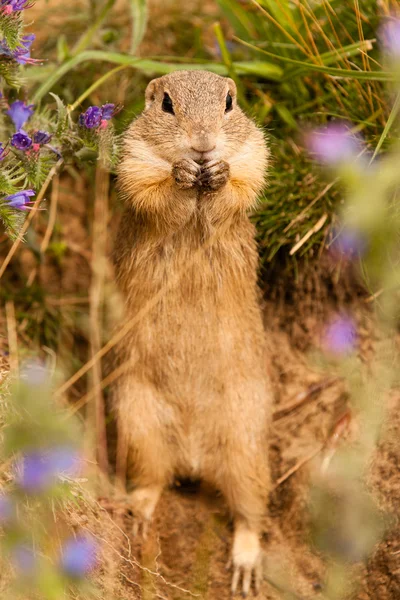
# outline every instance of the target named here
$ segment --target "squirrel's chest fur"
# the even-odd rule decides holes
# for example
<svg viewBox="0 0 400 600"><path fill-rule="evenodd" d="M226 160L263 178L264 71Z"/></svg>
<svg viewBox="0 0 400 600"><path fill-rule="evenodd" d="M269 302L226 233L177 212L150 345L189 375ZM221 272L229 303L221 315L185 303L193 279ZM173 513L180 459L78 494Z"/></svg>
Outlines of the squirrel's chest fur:
<svg viewBox="0 0 400 600"><path fill-rule="evenodd" d="M118 283L124 295L127 319L141 313L140 319L124 343L124 351L137 359L138 369L157 384L177 390L178 382L185 388L206 386L211 383L222 386L223 381L234 365L249 369L249 374L260 367L264 350L263 330L258 302L256 275L257 256L253 227L247 218L242 218L220 237L212 238L195 218L184 229L168 236L160 236L148 231L138 223L134 223L134 217L130 212L117 242L114 256Z"/></svg>

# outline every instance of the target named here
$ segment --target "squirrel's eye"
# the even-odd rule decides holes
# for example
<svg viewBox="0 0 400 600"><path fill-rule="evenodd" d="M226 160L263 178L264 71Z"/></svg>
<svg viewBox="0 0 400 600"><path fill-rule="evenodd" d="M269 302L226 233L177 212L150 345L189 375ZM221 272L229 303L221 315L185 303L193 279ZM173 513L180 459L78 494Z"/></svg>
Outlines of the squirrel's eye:
<svg viewBox="0 0 400 600"><path fill-rule="evenodd" d="M162 105L162 109L163 111L171 114L175 114L173 108L173 106L172 101L168 93L164 93L164 95Z"/></svg>
<svg viewBox="0 0 400 600"><path fill-rule="evenodd" d="M225 113L230 112L228 111L232 110L232 97L229 91L226 97L226 104Z"/></svg>

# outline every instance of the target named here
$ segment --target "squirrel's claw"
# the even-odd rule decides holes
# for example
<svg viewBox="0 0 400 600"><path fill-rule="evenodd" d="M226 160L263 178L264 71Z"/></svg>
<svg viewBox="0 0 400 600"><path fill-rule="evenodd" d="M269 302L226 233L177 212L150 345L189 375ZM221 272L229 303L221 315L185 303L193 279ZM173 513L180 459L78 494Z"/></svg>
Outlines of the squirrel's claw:
<svg viewBox="0 0 400 600"><path fill-rule="evenodd" d="M181 189L188 189L196 185L198 178L200 174L200 165L194 161L190 159L182 159L174 164L172 170L172 176L174 177L176 185Z"/></svg>
<svg viewBox="0 0 400 600"><path fill-rule="evenodd" d="M198 179L198 184L203 187L214 191L217 190L227 183L230 175L230 168L228 162L217 159L202 165L201 172Z"/></svg>

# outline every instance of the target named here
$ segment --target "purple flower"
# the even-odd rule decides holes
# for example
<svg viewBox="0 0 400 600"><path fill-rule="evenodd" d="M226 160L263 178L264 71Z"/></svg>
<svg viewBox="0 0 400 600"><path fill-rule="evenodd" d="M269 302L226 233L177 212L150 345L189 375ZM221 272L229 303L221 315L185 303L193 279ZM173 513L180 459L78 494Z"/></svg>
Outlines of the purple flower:
<svg viewBox="0 0 400 600"><path fill-rule="evenodd" d="M13 146L19 150L25 151L29 149L32 145L32 140L28 135L23 129L20 129L20 131L12 136L11 143L12 147Z"/></svg>
<svg viewBox="0 0 400 600"><path fill-rule="evenodd" d="M9 109L6 113L11 119L13 122L16 130L19 131L33 114L34 104L27 105L24 101L17 100L11 104Z"/></svg>
<svg viewBox="0 0 400 600"><path fill-rule="evenodd" d="M61 568L64 572L67 575L74 578L81 578L87 575L90 571L94 569L98 560L98 548L94 538L83 536L79 536L76 538L72 538L66 542L62 550L61 563Z"/></svg>
<svg viewBox="0 0 400 600"><path fill-rule="evenodd" d="M311 153L315 154L318 160L324 163L329 164L334 166L353 159L358 155L361 149L361 140L351 132L345 123L330 124L324 128L317 129L306 136L306 143Z"/></svg>
<svg viewBox="0 0 400 600"><path fill-rule="evenodd" d="M1 0L0 4L2 9L4 6L4 12L8 14L13 13L11 12L21 11L25 9L29 8L33 6L33 4L28 4L30 0Z"/></svg>
<svg viewBox="0 0 400 600"><path fill-rule="evenodd" d="M92 129L97 127L101 124L102 116L102 109L96 106L90 106L85 112L80 115L79 120L79 124L87 128L88 129Z"/></svg>
<svg viewBox="0 0 400 600"><path fill-rule="evenodd" d="M393 18L382 25L379 32L379 37L383 46L386 50L393 58L400 59L400 19Z"/></svg>
<svg viewBox="0 0 400 600"><path fill-rule="evenodd" d="M19 572L25 576L31 576L35 573L36 563L36 556L34 551L32 547L26 544L17 544L12 551L12 561Z"/></svg>
<svg viewBox="0 0 400 600"><path fill-rule="evenodd" d="M28 493L38 493L42 492L53 485L60 474L76 474L80 462L78 453L74 448L67 446L61 446L45 450L35 450L25 454L17 466L18 474L17 479L19 486Z"/></svg>
<svg viewBox="0 0 400 600"><path fill-rule="evenodd" d="M337 230L333 232L333 238L330 247L333 251L338 253L349 259L353 259L366 253L368 245L367 239L362 233L362 232L355 228L347 226L343 226L342 230Z"/></svg>
<svg viewBox="0 0 400 600"><path fill-rule="evenodd" d="M21 40L22 44L14 50L10 49L7 44L4 40L0 41L0 54L2 54L17 61L20 64L33 64L39 61L30 57L30 48L35 38L35 34L30 34L25 36Z"/></svg>
<svg viewBox="0 0 400 600"><path fill-rule="evenodd" d="M21 210L27 210L28 206L27 205L34 201L29 198L35 195L34 191L30 189L26 190L22 190L6 197L4 200L11 207Z"/></svg>
<svg viewBox="0 0 400 600"><path fill-rule="evenodd" d="M33 140L35 144L43 145L48 143L51 139L52 135L44 131L39 130L34 133Z"/></svg>
<svg viewBox="0 0 400 600"><path fill-rule="evenodd" d="M81 465L81 458L79 452L74 448L70 446L59 446L59 447L52 449L48 456L51 467L56 475L63 474L71 476L75 475L79 472Z"/></svg>
<svg viewBox="0 0 400 600"><path fill-rule="evenodd" d="M337 317L331 321L326 330L324 336L323 344L327 351L337 355L347 354L353 351L356 344L357 334L355 325L353 321L350 317L344 315L344 316Z"/></svg>
<svg viewBox="0 0 400 600"><path fill-rule="evenodd" d="M37 359L25 363L21 371L20 376L23 381L30 387L38 386L42 386L49 381L49 372L43 362ZM30 195L34 195L34 191L29 189Z"/></svg>
<svg viewBox="0 0 400 600"><path fill-rule="evenodd" d="M3 495L4 496L0 496L0 523L4 524L9 522L14 519L15 513L15 506L11 499L7 496Z"/></svg>
<svg viewBox="0 0 400 600"><path fill-rule="evenodd" d="M115 108L115 104L110 103L106 103L108 104L104 104L101 108L102 112L102 119L106 120L110 120L113 116Z"/></svg>

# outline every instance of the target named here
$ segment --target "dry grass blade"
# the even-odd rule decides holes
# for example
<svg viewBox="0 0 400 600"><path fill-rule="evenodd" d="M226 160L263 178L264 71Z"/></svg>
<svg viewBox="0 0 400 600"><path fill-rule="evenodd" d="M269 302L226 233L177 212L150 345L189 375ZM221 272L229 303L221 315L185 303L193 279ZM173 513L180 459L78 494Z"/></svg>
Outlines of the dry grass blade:
<svg viewBox="0 0 400 600"><path fill-rule="evenodd" d="M92 253L92 280L89 294L90 302L89 320L90 324L90 351L92 357L98 354L101 347L102 332L101 334L102 311L104 296L104 287L107 270L106 245L107 237L109 183L109 174L99 162L96 172L94 213ZM94 395L95 402L90 412L96 435L96 448L100 469L107 473L109 468L107 446L105 404L100 383L102 378L100 361L95 361L92 366L91 379L95 390Z"/></svg>
<svg viewBox="0 0 400 600"><path fill-rule="evenodd" d="M307 242L310 237L316 233L322 228L326 221L329 216L325 213L315 224L303 237L298 243L293 246L289 253L291 257Z"/></svg>
<svg viewBox="0 0 400 600"><path fill-rule="evenodd" d="M285 473L275 482L274 489L281 485L285 481L300 469L304 465L311 460L324 449L324 444L320 444L317 448L314 449L308 454L300 460L291 468Z"/></svg>
<svg viewBox="0 0 400 600"><path fill-rule="evenodd" d="M294 410L304 405L313 399L317 397L318 394L332 386L340 380L338 377L332 378L320 381L313 384L306 390L299 393L289 402L274 412L273 419L275 421L286 416Z"/></svg>

